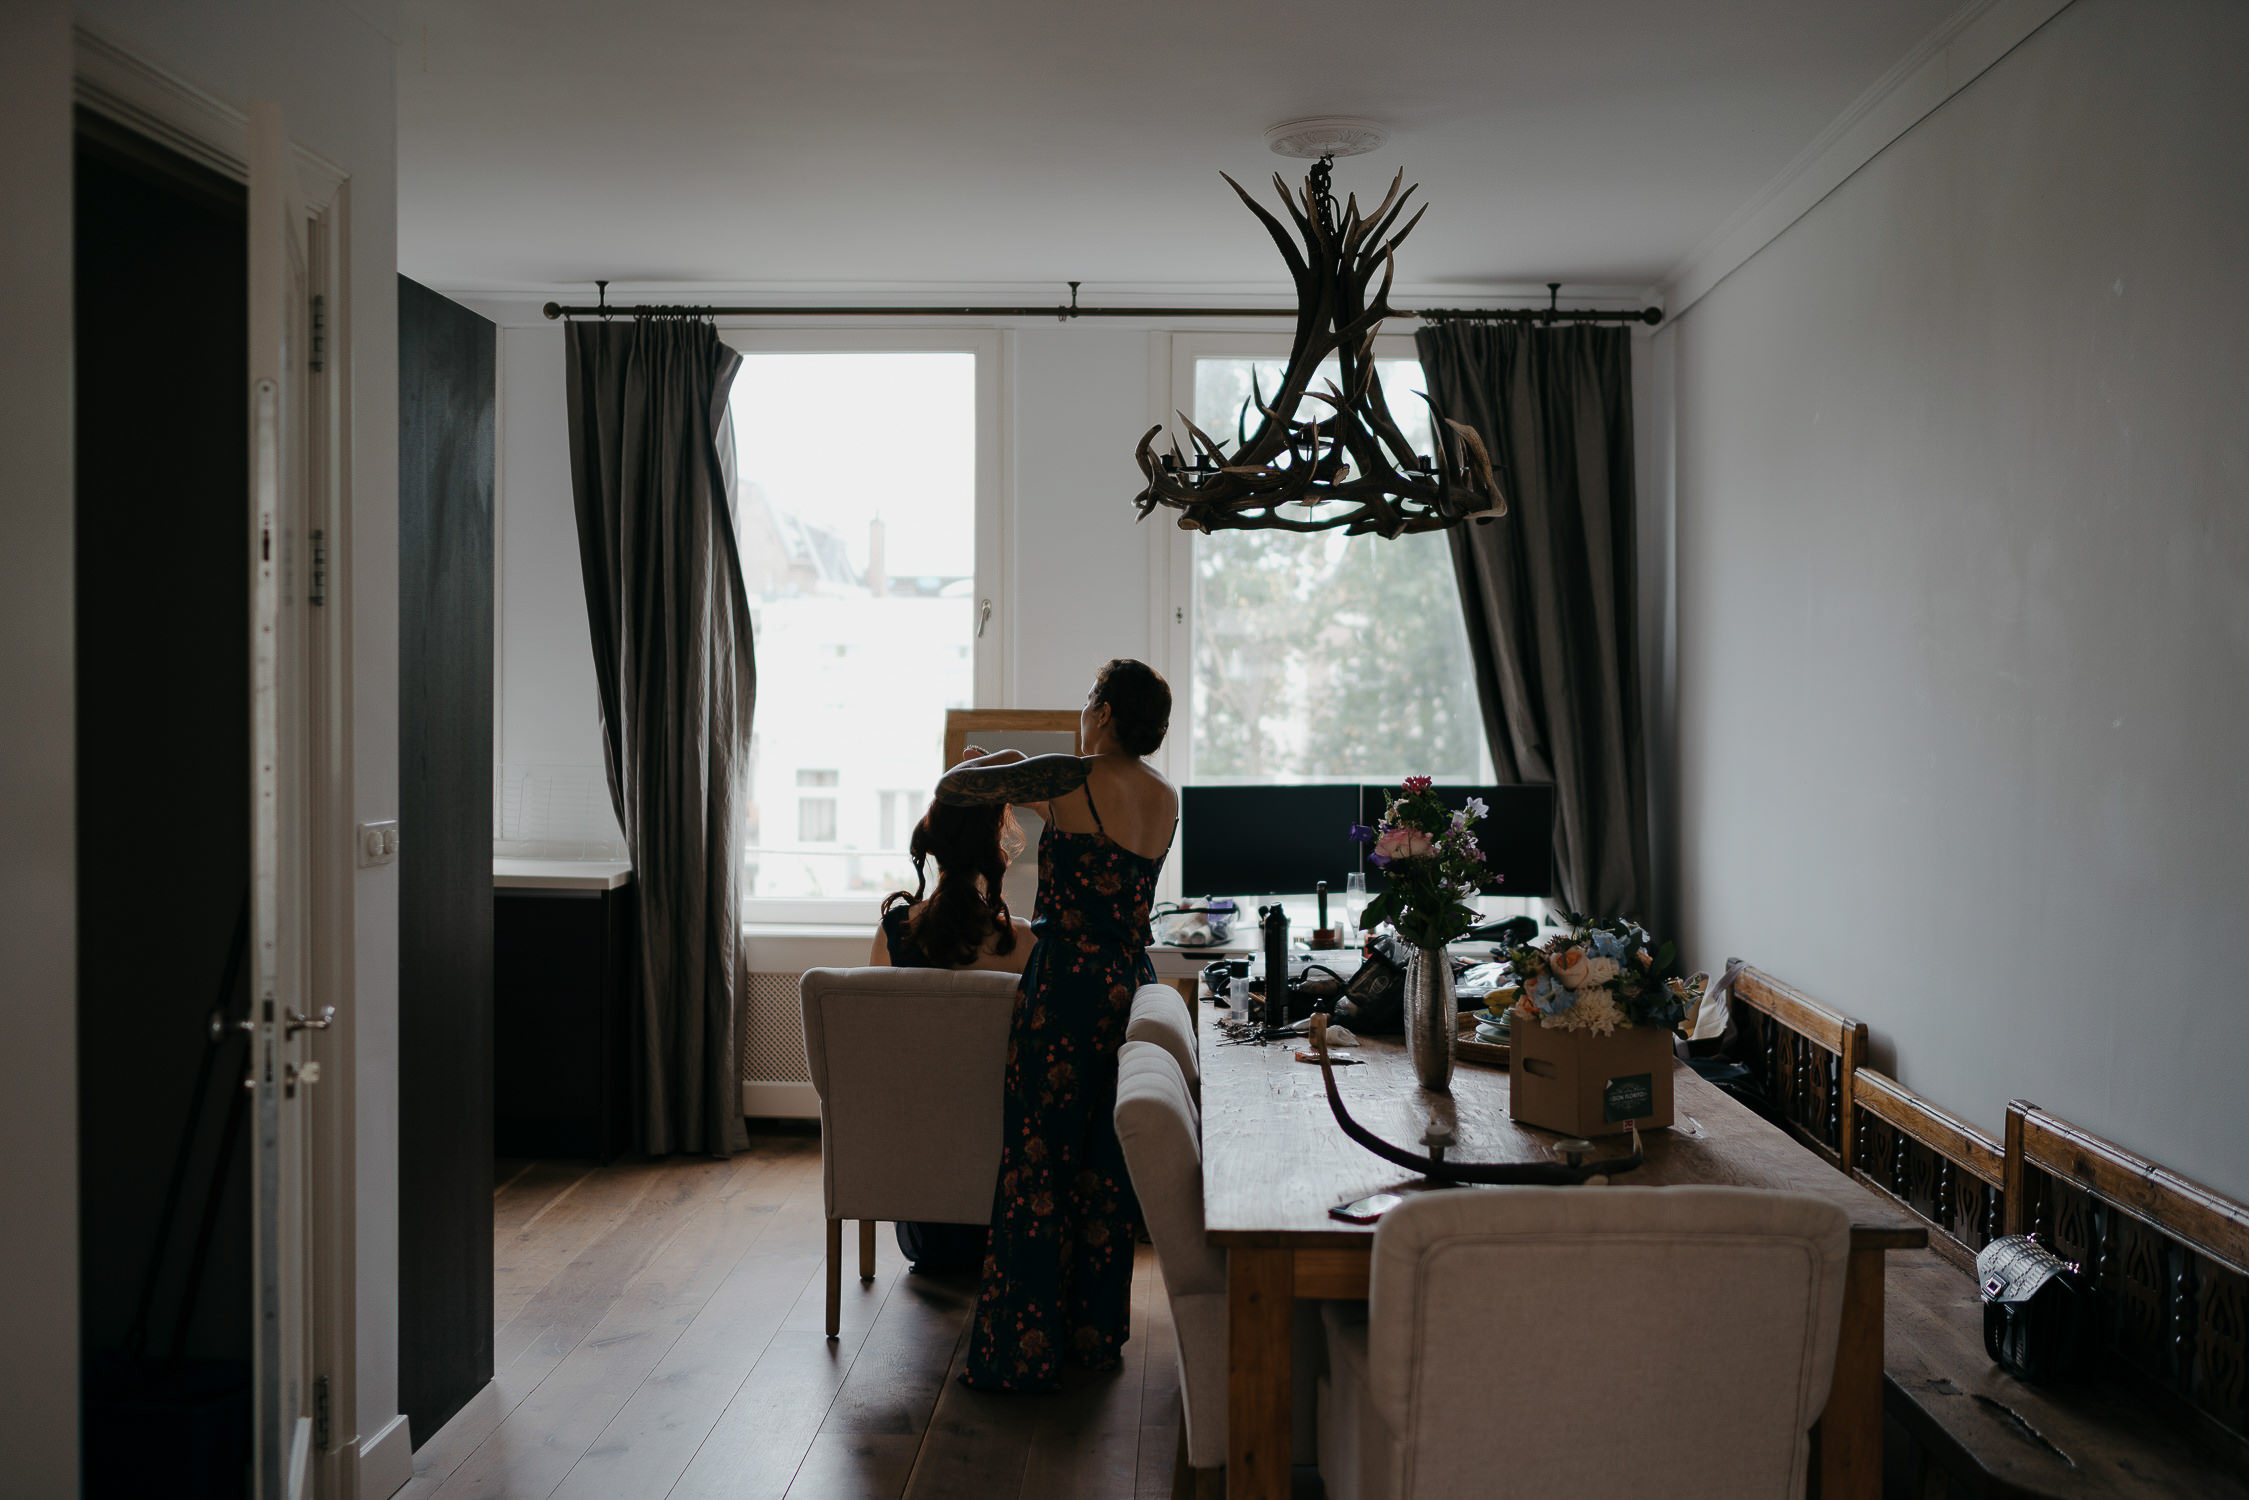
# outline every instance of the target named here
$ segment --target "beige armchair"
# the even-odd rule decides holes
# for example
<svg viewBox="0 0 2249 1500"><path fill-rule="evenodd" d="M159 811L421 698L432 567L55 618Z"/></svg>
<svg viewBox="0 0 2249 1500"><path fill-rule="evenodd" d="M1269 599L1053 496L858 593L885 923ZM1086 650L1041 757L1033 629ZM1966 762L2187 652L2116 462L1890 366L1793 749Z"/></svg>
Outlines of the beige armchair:
<svg viewBox="0 0 2249 1500"><path fill-rule="evenodd" d="M894 967L807 970L800 981L809 1072L820 1101L823 1191L827 1230L826 1331L833 1338L839 1328L842 1221L859 1219L860 1276L864 1281L874 1274L874 1230L877 1220L988 1224L999 1170L1006 1044L1019 981L1012 973Z"/></svg>
<svg viewBox="0 0 2249 1500"><path fill-rule="evenodd" d="M1464 1189L1418 1195L1389 1211L1376 1234L1369 1303L1325 1303L1330 1374L1320 1385L1319 1464L1331 1500L1384 1500L1471 1495L1549 1500L1650 1494L1677 1500L1802 1496L1812 1427L1826 1400L1838 1338L1850 1226L1842 1208L1813 1196L1726 1187Z"/></svg>

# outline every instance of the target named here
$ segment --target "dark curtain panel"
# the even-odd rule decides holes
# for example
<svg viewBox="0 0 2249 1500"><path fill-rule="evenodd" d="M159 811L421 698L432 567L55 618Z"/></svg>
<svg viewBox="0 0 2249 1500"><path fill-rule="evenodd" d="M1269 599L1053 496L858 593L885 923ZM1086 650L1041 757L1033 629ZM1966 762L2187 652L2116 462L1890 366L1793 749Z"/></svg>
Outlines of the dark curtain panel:
<svg viewBox="0 0 2249 1500"><path fill-rule="evenodd" d="M643 319L571 324L567 330L567 388L577 520L611 791L635 872L640 944L635 982L638 1146L649 1153L696 1152L725 1155L746 1145L735 1070L739 980L738 843L755 687L750 621L726 489L731 460L718 441L739 356L700 321Z"/></svg>
<svg viewBox="0 0 2249 1500"><path fill-rule="evenodd" d="M1441 409L1484 435L1512 512L1507 519L1453 529L1451 544L1490 748L1500 781L1554 783L1557 789L1556 902L1592 917L1645 916L1650 893L1646 780L1636 611L1634 458L1630 392L1630 333L1587 325L1554 329L1463 323L1423 328L1416 341L1430 393Z"/></svg>

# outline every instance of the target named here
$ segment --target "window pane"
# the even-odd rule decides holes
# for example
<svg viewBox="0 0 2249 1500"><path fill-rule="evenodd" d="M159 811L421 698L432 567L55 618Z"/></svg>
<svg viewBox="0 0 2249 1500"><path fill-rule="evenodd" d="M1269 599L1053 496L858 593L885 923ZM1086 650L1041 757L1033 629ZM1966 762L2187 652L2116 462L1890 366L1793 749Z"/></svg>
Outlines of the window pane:
<svg viewBox="0 0 2249 1500"><path fill-rule="evenodd" d="M904 844L926 803L926 792L940 767L944 711L972 706L975 512L975 356L969 353L746 353L731 395L738 465L733 507L757 646L758 694L744 850L746 898L873 897L914 883Z"/></svg>
<svg viewBox="0 0 2249 1500"><path fill-rule="evenodd" d="M1198 783L1392 781L1417 773L1462 782L1488 781L1491 776L1447 538L1440 532L1380 539L1244 529L1194 537L1195 610L1191 780ZM1267 401L1278 388L1283 361L1208 357L1196 361L1195 422L1223 441L1255 426L1255 412L1241 413L1252 396L1252 372ZM1378 360L1377 369L1392 415L1418 452L1430 452L1429 420L1418 361Z"/></svg>

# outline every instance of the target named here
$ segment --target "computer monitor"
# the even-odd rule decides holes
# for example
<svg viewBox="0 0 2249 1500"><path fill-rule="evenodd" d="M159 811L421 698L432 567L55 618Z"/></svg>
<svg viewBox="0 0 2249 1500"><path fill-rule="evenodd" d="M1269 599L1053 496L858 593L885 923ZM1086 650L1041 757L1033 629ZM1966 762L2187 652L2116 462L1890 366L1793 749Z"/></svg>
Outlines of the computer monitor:
<svg viewBox="0 0 2249 1500"><path fill-rule="evenodd" d="M1190 897L1309 893L1323 880L1340 899L1347 875L1360 869L1361 847L1350 840L1349 829L1360 817L1360 787L1349 783L1303 785L1188 786L1181 789L1181 890Z"/></svg>
<svg viewBox="0 0 2249 1500"><path fill-rule="evenodd" d="M1434 788L1448 809L1460 809L1470 797L1482 798L1489 811L1473 828L1491 880L1482 887L1483 894L1541 898L1553 894L1553 831L1555 816L1555 788L1550 784L1516 784L1499 786L1438 786ZM1396 788L1381 786L1362 787L1359 820L1371 828L1378 824ZM1365 867L1370 895L1386 887L1382 871L1370 863Z"/></svg>

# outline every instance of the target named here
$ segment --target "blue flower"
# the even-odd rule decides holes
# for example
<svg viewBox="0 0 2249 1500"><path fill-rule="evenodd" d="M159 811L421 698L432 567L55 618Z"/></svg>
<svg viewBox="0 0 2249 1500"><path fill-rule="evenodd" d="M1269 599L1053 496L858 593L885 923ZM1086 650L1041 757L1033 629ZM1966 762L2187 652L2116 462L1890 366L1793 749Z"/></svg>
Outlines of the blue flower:
<svg viewBox="0 0 2249 1500"><path fill-rule="evenodd" d="M1594 930L1587 939L1587 945L1594 956L1621 962L1625 951L1623 940L1614 933L1604 930Z"/></svg>
<svg viewBox="0 0 2249 1500"><path fill-rule="evenodd" d="M1348 836L1351 841L1363 844L1373 844L1377 836L1375 829L1363 824L1350 824Z"/></svg>
<svg viewBox="0 0 2249 1500"><path fill-rule="evenodd" d="M1530 997L1535 1008L1543 1015L1552 1016L1570 1008L1574 1005L1574 996L1550 974L1541 974L1526 992Z"/></svg>
<svg viewBox="0 0 2249 1500"><path fill-rule="evenodd" d="M1467 799L1464 805L1464 811L1467 817L1473 819L1482 819L1488 816L1489 812L1488 805L1480 798L1472 797Z"/></svg>

